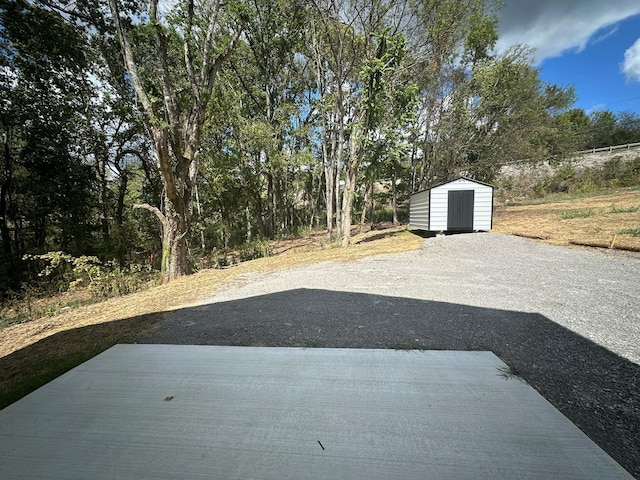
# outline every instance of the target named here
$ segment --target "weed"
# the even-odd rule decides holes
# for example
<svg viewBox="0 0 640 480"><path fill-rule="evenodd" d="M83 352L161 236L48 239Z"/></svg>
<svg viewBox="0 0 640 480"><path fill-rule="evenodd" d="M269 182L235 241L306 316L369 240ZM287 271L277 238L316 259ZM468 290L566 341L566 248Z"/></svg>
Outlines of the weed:
<svg viewBox="0 0 640 480"><path fill-rule="evenodd" d="M511 366L505 364L505 365L497 368L498 372L498 375L502 377L506 380L514 379L518 379L524 383L526 383L519 371L515 367Z"/></svg>
<svg viewBox="0 0 640 480"><path fill-rule="evenodd" d="M639 226L635 228L621 230L619 233L622 234L630 235L634 237L640 237L640 226Z"/></svg>
<svg viewBox="0 0 640 480"><path fill-rule="evenodd" d="M116 262L110 262L102 263L97 257L89 256L74 257L61 251L38 255L25 255L24 259L40 265L41 271L37 275L47 283L54 284L60 292L72 291L77 289L88 288L92 295L99 297L105 297L124 295L135 292L145 286L141 275L143 266L134 266L130 268L123 268Z"/></svg>
<svg viewBox="0 0 640 480"><path fill-rule="evenodd" d="M302 341L304 348L322 348L322 344L319 340L306 338Z"/></svg>
<svg viewBox="0 0 640 480"><path fill-rule="evenodd" d="M412 341L405 341L394 343L389 346L390 349L399 350L411 351L412 350L426 350L426 346L422 345L417 339Z"/></svg>
<svg viewBox="0 0 640 480"><path fill-rule="evenodd" d="M32 317L25 315L19 315L14 317L6 318L0 318L0 329L13 325L24 323L31 321Z"/></svg>
<svg viewBox="0 0 640 480"><path fill-rule="evenodd" d="M629 207L623 208L625 207L618 207L617 208L615 204L612 204L611 209L609 213L615 213L613 214L622 213L633 213L637 212L640 208L640 206L635 206Z"/></svg>
<svg viewBox="0 0 640 480"><path fill-rule="evenodd" d="M583 218L588 218L594 216L594 211L589 209L590 210L584 210L579 209L575 210L569 210L563 211L559 213L560 218L564 220L568 219Z"/></svg>
<svg viewBox="0 0 640 480"><path fill-rule="evenodd" d="M77 308L85 305L89 305L95 303L99 301L99 299L91 298L87 299L77 299L67 302L66 307L73 308Z"/></svg>

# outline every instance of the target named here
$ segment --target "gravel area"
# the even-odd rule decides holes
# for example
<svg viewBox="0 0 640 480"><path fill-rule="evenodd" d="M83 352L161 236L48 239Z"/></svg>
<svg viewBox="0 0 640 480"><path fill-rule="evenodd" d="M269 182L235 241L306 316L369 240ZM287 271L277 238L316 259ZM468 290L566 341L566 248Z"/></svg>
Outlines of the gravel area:
<svg viewBox="0 0 640 480"><path fill-rule="evenodd" d="M422 251L374 257L350 263L324 263L265 274L248 275L221 290L200 305L175 312L145 343L420 349L491 350L510 366L512 372L528 382L625 468L640 480L640 257L612 252L552 246L517 237L491 233L455 235L425 239Z"/></svg>

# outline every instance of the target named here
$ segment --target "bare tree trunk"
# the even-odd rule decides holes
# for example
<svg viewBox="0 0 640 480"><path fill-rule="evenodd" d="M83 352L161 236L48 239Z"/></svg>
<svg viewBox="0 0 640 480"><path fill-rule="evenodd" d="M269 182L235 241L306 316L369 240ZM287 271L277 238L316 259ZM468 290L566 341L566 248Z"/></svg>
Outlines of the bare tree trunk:
<svg viewBox="0 0 640 480"><path fill-rule="evenodd" d="M13 174L10 148L8 138L9 134L5 132L4 141L4 172L2 184L0 187L0 233L3 245L3 252L9 254L12 252L10 229L9 230L8 219L10 207L9 205L11 185Z"/></svg>
<svg viewBox="0 0 640 480"><path fill-rule="evenodd" d="M374 178L371 179L370 190L370 219L371 227L373 227L375 220L375 182Z"/></svg>
<svg viewBox="0 0 640 480"><path fill-rule="evenodd" d="M340 206L339 201L341 194L341 182L342 160L343 160L345 127L344 122L344 109L342 103L343 100L341 92L341 86L338 86L338 93L336 96L336 110L334 120L334 128L337 128L337 139L334 135L333 155L335 176L335 181L336 217L336 224L339 230L338 234L339 238L344 236L342 229L342 217L344 213L344 209Z"/></svg>
<svg viewBox="0 0 640 480"><path fill-rule="evenodd" d="M361 147L358 143L358 135L355 131L351 133L349 151L348 166L345 173L345 182L342 199L341 246L346 247L350 244L351 230L351 216L353 205L354 191L358 173L362 159L362 151Z"/></svg>
<svg viewBox="0 0 640 480"><path fill-rule="evenodd" d="M333 208L334 200L334 181L333 166L329 155L328 140L328 131L327 112L323 110L321 114L322 133L321 140L322 161L325 180L325 195L327 238L329 242L332 240L333 232L333 222L334 212ZM314 55L316 86L321 101L323 101L325 94L324 75L322 63L322 57L316 31L315 22L312 21L312 43ZM332 129L331 137L333 138L334 134Z"/></svg>
<svg viewBox="0 0 640 480"><path fill-rule="evenodd" d="M363 228L366 221L366 214L368 206L369 198L369 185L365 185L365 191L362 206L360 224L360 230L362 231Z"/></svg>
<svg viewBox="0 0 640 480"><path fill-rule="evenodd" d="M353 189L350 180L345 180L345 187L343 191L342 206L342 217L341 230L342 236L341 245L345 247L349 246L351 234L351 214L353 202Z"/></svg>
<svg viewBox="0 0 640 480"><path fill-rule="evenodd" d="M118 0L108 0L118 41L121 47L125 66L137 97L147 117L147 125L152 134L157 162L164 184L164 197L163 212L147 204L134 206L152 211L160 220L162 227L162 275L165 282L189 273L186 238L191 222L191 203L198 172L197 152L200 146L200 137L207 115L207 105L219 70L235 48L244 26L240 23L227 46L220 54L216 46L216 32L220 26L218 22L220 9L224 7L222 2L215 0L198 4L204 11L200 13L208 22L203 40L197 40L192 30L195 20L195 1L187 1L186 23L184 34L184 62L186 82L190 89L190 103L186 104L177 93L174 85L176 78L169 65L168 53L169 35L162 20L158 15L158 0L150 0L148 10L149 25L153 29L156 45L156 54L159 67L159 79L155 88L162 93L162 101L150 95L146 89L149 78L143 80L124 26L120 18ZM199 65L194 64L193 48L199 48Z"/></svg>
<svg viewBox="0 0 640 480"><path fill-rule="evenodd" d="M392 207L393 225L398 225L397 198L397 179L395 167L394 165L392 168L392 179L391 183L392 197Z"/></svg>

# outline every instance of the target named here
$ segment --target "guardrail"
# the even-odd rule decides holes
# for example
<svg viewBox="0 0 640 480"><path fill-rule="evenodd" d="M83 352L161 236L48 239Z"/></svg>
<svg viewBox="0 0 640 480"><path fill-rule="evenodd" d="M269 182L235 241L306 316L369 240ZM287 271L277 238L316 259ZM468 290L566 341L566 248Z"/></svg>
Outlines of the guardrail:
<svg viewBox="0 0 640 480"><path fill-rule="evenodd" d="M610 152L614 150L623 149L629 149L635 147L640 147L640 142L636 142L638 143L633 143L622 145L613 146L597 148L586 150L575 152L577 154L584 154L602 152Z"/></svg>
<svg viewBox="0 0 640 480"><path fill-rule="evenodd" d="M580 151L575 151L569 155L580 155L593 153L604 152L611 152L615 150L624 149L630 150L632 148L640 147L640 142L621 145L603 147ZM531 162L531 159L520 159L500 164L500 166L507 166ZM545 160L549 161L550 159Z"/></svg>

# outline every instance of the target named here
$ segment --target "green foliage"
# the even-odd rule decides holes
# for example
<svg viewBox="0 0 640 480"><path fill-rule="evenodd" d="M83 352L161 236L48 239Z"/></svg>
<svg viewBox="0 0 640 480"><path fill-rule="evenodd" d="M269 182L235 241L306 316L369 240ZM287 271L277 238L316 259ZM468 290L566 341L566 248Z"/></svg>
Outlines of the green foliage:
<svg viewBox="0 0 640 480"><path fill-rule="evenodd" d="M462 173L491 182L503 162L522 159L560 161L572 150L640 140L640 122L634 113L593 112L570 108L575 96L573 90L544 83L525 46L497 55L492 52L498 38L495 4L481 0L457 1L343 2L227 1L214 18L208 3L177 2L155 22L147 22L142 2L117 2L143 85L153 107L145 117L141 94L135 94L110 24L111 14L99 19L97 3L73 2L66 6L70 14L57 15L55 2L45 9L23 0L10 0L0 12L3 28L0 50L0 136L3 140L0 174L0 289L20 291L36 268L57 289L88 287L99 297L134 291L147 273L129 269L154 255L158 266L163 255L159 221L143 210L133 210L133 204L167 205L167 179L174 178L190 229L185 236L191 265L216 251L218 267L271 254L262 239L284 236L345 217L339 195L349 190L358 214L364 211L369 221L393 221L394 215L405 221L409 192ZM640 184L640 158L631 162L611 161L600 171L561 167L554 176L535 186L537 196ZM217 73L210 85L198 85L201 66L205 64L208 21L217 18L210 59L224 52L240 23L245 27L234 53L208 65ZM158 171L151 132L168 138L169 172ZM19 261L24 253L67 252L33 257L30 267ZM189 166L183 160L197 150L197 162ZM204 119L202 130L187 127ZM198 176L184 175L197 165ZM71 14L89 12L81 21ZM90 17L95 25L81 30ZM188 71L189 57L196 72Z"/></svg>
<svg viewBox="0 0 640 480"><path fill-rule="evenodd" d="M573 209L575 210L568 210L560 212L559 215L560 219L567 220L567 219L584 218L588 218L594 215L594 210Z"/></svg>
<svg viewBox="0 0 640 480"><path fill-rule="evenodd" d="M567 164L556 171L553 176L546 178L534 187L537 196L543 196L547 194L563 193L567 193L573 188L575 188L577 172L575 168L571 165Z"/></svg>
<svg viewBox="0 0 640 480"><path fill-rule="evenodd" d="M256 240L249 243L243 245L239 248L238 255L238 260L242 262L271 256L272 254L271 248L269 242L260 240Z"/></svg>
<svg viewBox="0 0 640 480"><path fill-rule="evenodd" d="M609 213L617 214L620 213L633 213L637 212L640 208L640 206L624 207L618 207L614 204L612 204L611 209Z"/></svg>
<svg viewBox="0 0 640 480"><path fill-rule="evenodd" d="M630 229L625 229L620 231L619 233L622 234L630 235L636 237L640 237L640 226L638 226L638 227Z"/></svg>
<svg viewBox="0 0 640 480"><path fill-rule="evenodd" d="M145 285L142 274L149 273L149 268L140 267L125 269L115 262L102 263L97 257L91 256L74 257L63 252L59 251L38 255L25 255L24 259L39 265L41 269L38 274L39 278L58 291L62 292L85 288L89 290L93 296L102 298L112 296L123 295L137 291Z"/></svg>
<svg viewBox="0 0 640 480"><path fill-rule="evenodd" d="M393 221L393 212L391 208L383 208L375 210L372 222L375 223L381 223L385 222L390 223ZM406 207L399 207L397 213L399 222L404 223L408 222L409 218L409 209Z"/></svg>
<svg viewBox="0 0 640 480"><path fill-rule="evenodd" d="M546 84L540 79L538 70L533 66L529 51L519 46L494 59L490 59L479 64L472 73L471 90L476 99L471 108L471 113L463 137L472 139L467 145L461 145L468 153L469 169L472 177L485 181L493 181L500 166L507 159L543 160L553 156L563 156L564 129L570 128L562 122L556 122L555 118L567 109L574 101L575 95L572 89Z"/></svg>
<svg viewBox="0 0 640 480"><path fill-rule="evenodd" d="M607 189L640 185L640 157L624 162L619 157L608 161L599 169L590 169L578 170L570 164L565 165L558 169L553 176L547 178L535 185L534 192L537 197L543 197L550 194L567 193L585 193Z"/></svg>

